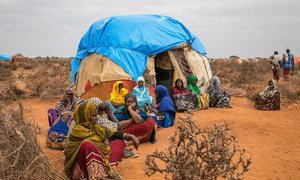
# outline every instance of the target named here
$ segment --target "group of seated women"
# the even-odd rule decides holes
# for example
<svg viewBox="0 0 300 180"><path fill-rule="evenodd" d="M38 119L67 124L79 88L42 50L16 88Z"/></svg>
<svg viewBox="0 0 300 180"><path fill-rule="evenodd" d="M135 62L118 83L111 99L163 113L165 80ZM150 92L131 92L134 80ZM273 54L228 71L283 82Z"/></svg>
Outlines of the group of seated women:
<svg viewBox="0 0 300 180"><path fill-rule="evenodd" d="M220 86L220 81L218 77L217 76L213 76L211 80L210 84L208 88L207 93L202 93L200 89L200 88L205 83L201 82L200 87L197 85L198 81L198 77L194 75L190 75L188 78L188 84L186 89L184 86L184 84L182 79L177 79L175 82L175 86L172 91L172 97L177 111L185 111L191 109L206 109L209 107L213 107L226 108L230 107L230 98L231 98L230 94L226 91L222 90Z"/></svg>
<svg viewBox="0 0 300 180"><path fill-rule="evenodd" d="M143 76L137 79L137 84L130 93L121 81L116 81L113 86L109 100L103 101L96 97L85 100L79 98L74 91L66 90L64 98L58 102L56 109L48 109L48 118L50 127L46 141L49 148L65 150L65 170L68 176L73 179L86 178L91 179L96 178L118 178L115 168L119 162L126 154L125 145L133 145L137 149L140 143L156 141L156 126L165 128L173 126L176 114L175 107L179 110L192 109L207 109L210 104L209 98L213 95L225 93L212 87L210 94L202 93L197 85L198 81L197 77L192 75L188 79L188 86L185 88L181 79L176 80L176 85L173 89L172 94L172 100L167 89L167 88L161 85L156 86L154 92L156 96L156 102L155 104L154 97L150 96L150 92L146 85ZM225 101L217 95L216 105L223 104L218 101Z"/></svg>

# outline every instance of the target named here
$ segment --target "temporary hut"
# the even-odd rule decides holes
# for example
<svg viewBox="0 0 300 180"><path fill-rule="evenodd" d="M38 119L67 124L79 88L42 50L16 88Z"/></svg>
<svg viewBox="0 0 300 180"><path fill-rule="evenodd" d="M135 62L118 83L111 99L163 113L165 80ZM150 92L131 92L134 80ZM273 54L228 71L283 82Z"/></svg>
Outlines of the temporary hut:
<svg viewBox="0 0 300 180"><path fill-rule="evenodd" d="M156 85L161 84L166 86L170 90L176 79L181 78L186 84L187 78L190 74L197 75L202 82L206 83L202 90L206 89L212 73L205 49L200 40L193 34L180 22L170 17L158 15L132 15L130 16L117 16L106 18L92 24L91 26L83 36L79 44L77 53L71 63L72 77L78 94L86 98L97 96L104 100L109 98L109 92L111 91L113 83L117 80L122 80L127 88L130 90L135 86L135 81L139 76L143 75L151 92Z"/></svg>

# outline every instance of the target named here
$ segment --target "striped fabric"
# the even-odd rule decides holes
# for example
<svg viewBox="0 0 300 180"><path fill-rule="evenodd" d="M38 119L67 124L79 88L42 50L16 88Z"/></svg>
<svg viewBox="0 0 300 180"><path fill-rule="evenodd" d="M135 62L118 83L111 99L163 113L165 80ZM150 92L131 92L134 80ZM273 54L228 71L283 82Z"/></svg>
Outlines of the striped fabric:
<svg viewBox="0 0 300 180"><path fill-rule="evenodd" d="M189 75L193 74L192 70L191 70L190 66L187 61L187 59L184 54L184 50L182 49L173 49L172 52L178 63L182 72L187 79Z"/></svg>

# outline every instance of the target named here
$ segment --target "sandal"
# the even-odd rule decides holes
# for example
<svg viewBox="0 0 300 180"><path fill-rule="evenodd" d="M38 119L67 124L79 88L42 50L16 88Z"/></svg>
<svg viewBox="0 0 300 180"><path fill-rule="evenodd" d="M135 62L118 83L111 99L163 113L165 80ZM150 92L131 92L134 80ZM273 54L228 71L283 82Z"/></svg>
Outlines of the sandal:
<svg viewBox="0 0 300 180"><path fill-rule="evenodd" d="M125 149L124 152L124 158L126 158L131 157L135 155L135 153L131 151L129 151Z"/></svg>

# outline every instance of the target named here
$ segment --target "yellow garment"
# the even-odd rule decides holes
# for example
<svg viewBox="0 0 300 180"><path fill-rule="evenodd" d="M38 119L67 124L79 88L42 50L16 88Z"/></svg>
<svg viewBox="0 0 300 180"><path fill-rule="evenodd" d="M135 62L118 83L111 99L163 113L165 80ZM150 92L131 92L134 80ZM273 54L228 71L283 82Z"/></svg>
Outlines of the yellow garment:
<svg viewBox="0 0 300 180"><path fill-rule="evenodd" d="M199 103L199 108L202 109L208 109L209 107L209 94L207 93L201 93L201 95L198 95Z"/></svg>
<svg viewBox="0 0 300 180"><path fill-rule="evenodd" d="M111 91L110 97L110 101L116 103L120 104L124 104L124 98L125 96L128 92L129 91L125 88L123 87L120 91L119 86L121 84L122 84L124 83L120 81L116 81L113 86L112 93Z"/></svg>
<svg viewBox="0 0 300 180"><path fill-rule="evenodd" d="M75 165L77 157L78 157L80 148L82 143L86 141L91 141L101 150L102 154L102 158L105 160L106 166L109 171L108 173L111 175L109 165L109 160L108 162L110 148L109 144L105 144L105 140L110 138L116 131L112 131L106 128L99 125L100 124L93 125L90 120L92 112L98 108L97 106L90 102L86 102L81 104L76 107L74 112L75 124L73 129L68 139L67 145L65 151L64 150L65 158L64 167L65 171L69 177L71 176Z"/></svg>

